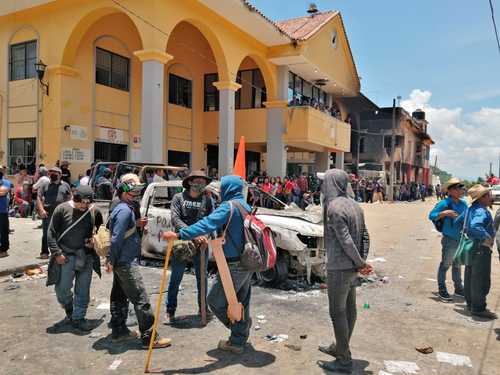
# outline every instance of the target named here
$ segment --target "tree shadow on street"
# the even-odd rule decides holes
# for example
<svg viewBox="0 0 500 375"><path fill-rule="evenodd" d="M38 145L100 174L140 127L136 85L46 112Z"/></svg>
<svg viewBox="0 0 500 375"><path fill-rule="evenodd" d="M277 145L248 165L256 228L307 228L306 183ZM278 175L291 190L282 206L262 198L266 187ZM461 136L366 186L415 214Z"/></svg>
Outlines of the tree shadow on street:
<svg viewBox="0 0 500 375"><path fill-rule="evenodd" d="M243 354L239 355L228 353L218 349L214 349L207 352L207 355L216 359L215 361L206 365L201 367L170 370L165 371L162 373L168 375L181 374L201 374L223 369L235 365L241 365L246 368L262 368L270 365L276 361L276 357L272 354L265 352L256 350L251 344L248 343Z"/></svg>
<svg viewBox="0 0 500 375"><path fill-rule="evenodd" d="M353 375L374 375L373 371L365 369L369 366L369 362L365 360L353 359L353 371L350 373ZM336 373L322 369L325 374L336 374Z"/></svg>
<svg viewBox="0 0 500 375"><path fill-rule="evenodd" d="M107 336L101 338L95 342L92 346L93 349L97 351L107 351L111 355L115 355L122 354L129 351L136 350L136 351L143 350L141 341L140 339L130 340L122 342L112 342L111 337L111 333Z"/></svg>
<svg viewBox="0 0 500 375"><path fill-rule="evenodd" d="M78 336L85 336L91 334L91 332L97 328L103 323L104 320L103 317L99 319L87 319L88 323L91 327L91 331L87 332L81 331L74 328L69 320L65 318L60 321L55 323L51 326L46 329L46 333L50 334L54 334L71 333Z"/></svg>

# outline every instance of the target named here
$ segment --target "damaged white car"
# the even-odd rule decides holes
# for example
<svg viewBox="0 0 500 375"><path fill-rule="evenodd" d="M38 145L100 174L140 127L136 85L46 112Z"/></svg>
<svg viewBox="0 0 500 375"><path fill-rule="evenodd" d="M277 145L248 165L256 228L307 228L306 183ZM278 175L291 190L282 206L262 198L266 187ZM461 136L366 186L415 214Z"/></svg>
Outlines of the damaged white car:
<svg viewBox="0 0 500 375"><path fill-rule="evenodd" d="M279 252L276 266L272 269L261 273L256 276L268 285L277 285L284 281L290 276L305 276L310 283L313 276L322 280L326 280L326 257L323 236L322 211L320 206L312 205L303 210L293 204L287 205L276 198L264 192L254 185L246 185L244 193L245 197L250 193L260 195L268 208L256 208L256 216L272 229ZM142 255L148 258L161 259L165 256L166 242L159 239L160 231L172 230L170 215L170 203L175 193L182 190L182 181L168 181L163 183L154 183L149 185L143 197L141 207L141 215L147 215L149 220L146 233L143 237L142 250ZM219 198L220 182L214 181L207 188L214 198Z"/></svg>

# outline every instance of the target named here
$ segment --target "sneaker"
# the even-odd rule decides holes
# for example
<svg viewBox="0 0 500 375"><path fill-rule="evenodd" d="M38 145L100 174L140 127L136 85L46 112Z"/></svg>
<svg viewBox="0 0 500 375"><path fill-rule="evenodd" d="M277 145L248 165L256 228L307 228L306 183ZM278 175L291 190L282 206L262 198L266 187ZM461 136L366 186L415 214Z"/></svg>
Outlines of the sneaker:
<svg viewBox="0 0 500 375"><path fill-rule="evenodd" d="M138 339L139 333L136 331L132 331L127 328L126 331L122 331L118 333L112 333L111 341L115 343Z"/></svg>
<svg viewBox="0 0 500 375"><path fill-rule="evenodd" d="M76 320L72 320L71 325L72 323L73 328L83 332L88 332L92 331L93 328L90 326L89 322L85 319L80 319Z"/></svg>
<svg viewBox="0 0 500 375"><path fill-rule="evenodd" d="M7 251L2 251L4 252L0 252L0 258L4 258L9 256L9 255Z"/></svg>
<svg viewBox="0 0 500 375"><path fill-rule="evenodd" d="M447 291L439 291L438 295L441 301L444 302L448 303L453 301L452 297L451 297Z"/></svg>
<svg viewBox="0 0 500 375"><path fill-rule="evenodd" d="M336 373L344 373L348 374L352 373L353 370L353 366L352 361L350 361L342 363L341 361L337 360L336 360L332 362L323 361L319 360L321 361L317 361L318 366L324 370Z"/></svg>
<svg viewBox="0 0 500 375"><path fill-rule="evenodd" d="M153 345L153 349L165 348L171 346L171 339L169 338L161 338L157 336ZM142 346L143 349L149 349L149 338L145 339L143 339Z"/></svg>
<svg viewBox="0 0 500 375"><path fill-rule="evenodd" d="M486 310L479 312L473 312L472 310L471 315L473 316L483 318L489 320L494 320L498 318L497 314L487 309Z"/></svg>
<svg viewBox="0 0 500 375"><path fill-rule="evenodd" d="M242 354L244 350L244 347L242 346L233 345L229 340L221 340L218 345L218 349L236 354Z"/></svg>
<svg viewBox="0 0 500 375"><path fill-rule="evenodd" d="M332 344L328 346L319 346L318 349L320 352L324 353L333 357L336 357L336 348L335 344Z"/></svg>
<svg viewBox="0 0 500 375"><path fill-rule="evenodd" d="M465 298L464 289L455 289L454 295L461 298Z"/></svg>

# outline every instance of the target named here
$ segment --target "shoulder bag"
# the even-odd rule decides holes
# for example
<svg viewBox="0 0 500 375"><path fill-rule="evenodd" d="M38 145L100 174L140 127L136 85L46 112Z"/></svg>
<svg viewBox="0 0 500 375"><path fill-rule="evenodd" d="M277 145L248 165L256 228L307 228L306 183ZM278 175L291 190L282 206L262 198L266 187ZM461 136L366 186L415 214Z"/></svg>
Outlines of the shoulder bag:
<svg viewBox="0 0 500 375"><path fill-rule="evenodd" d="M454 261L459 264L464 265L471 265L472 257L472 251L474 247L475 243L473 239L469 238L467 231L467 224L470 217L470 207L466 212L465 216L464 225L461 234L461 236L457 250L454 257Z"/></svg>

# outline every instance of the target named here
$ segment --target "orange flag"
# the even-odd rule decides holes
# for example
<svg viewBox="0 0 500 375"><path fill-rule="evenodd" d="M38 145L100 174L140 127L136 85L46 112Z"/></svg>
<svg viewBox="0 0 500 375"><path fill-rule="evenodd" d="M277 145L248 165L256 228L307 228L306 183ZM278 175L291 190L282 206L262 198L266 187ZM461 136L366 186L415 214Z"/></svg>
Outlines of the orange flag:
<svg viewBox="0 0 500 375"><path fill-rule="evenodd" d="M234 167L233 170L233 174L236 175L240 176L241 178L245 180L246 178L246 168L245 147L245 140L244 136L241 136L240 140L237 154Z"/></svg>

